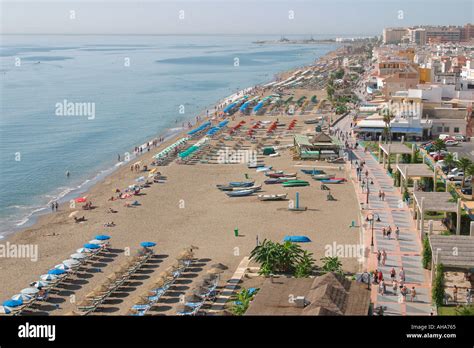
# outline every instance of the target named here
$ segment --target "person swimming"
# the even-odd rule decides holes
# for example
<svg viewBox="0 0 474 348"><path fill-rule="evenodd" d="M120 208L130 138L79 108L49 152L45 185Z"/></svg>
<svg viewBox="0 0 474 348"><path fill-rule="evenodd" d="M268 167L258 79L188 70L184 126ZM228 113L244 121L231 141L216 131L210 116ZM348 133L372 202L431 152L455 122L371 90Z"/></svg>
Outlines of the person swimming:
<svg viewBox="0 0 474 348"><path fill-rule="evenodd" d="M69 178L70 176L70 172L68 171L67 170L65 174L67 175L65 176Z"/></svg>

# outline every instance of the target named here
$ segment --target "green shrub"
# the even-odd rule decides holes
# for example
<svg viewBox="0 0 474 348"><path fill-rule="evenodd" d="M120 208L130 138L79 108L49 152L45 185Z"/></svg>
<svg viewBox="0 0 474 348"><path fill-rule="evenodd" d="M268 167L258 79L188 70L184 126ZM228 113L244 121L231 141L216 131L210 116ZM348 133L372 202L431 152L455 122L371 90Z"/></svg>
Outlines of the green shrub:
<svg viewBox="0 0 474 348"><path fill-rule="evenodd" d="M423 242L422 260L423 268L428 269L432 268L431 267L432 258L432 254L429 240L428 236L425 236Z"/></svg>
<svg viewBox="0 0 474 348"><path fill-rule="evenodd" d="M436 271L435 276L434 283L432 287L432 299L434 304L438 307L443 305L444 300L445 296L444 283L444 267L441 263L436 266Z"/></svg>

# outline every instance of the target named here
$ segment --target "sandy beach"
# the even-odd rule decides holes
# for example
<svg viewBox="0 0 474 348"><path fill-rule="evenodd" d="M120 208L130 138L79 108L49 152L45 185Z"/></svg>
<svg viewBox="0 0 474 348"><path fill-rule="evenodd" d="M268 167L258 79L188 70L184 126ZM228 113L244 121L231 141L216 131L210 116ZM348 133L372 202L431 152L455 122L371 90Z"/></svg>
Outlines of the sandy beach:
<svg viewBox="0 0 474 348"><path fill-rule="evenodd" d="M195 253L199 266L184 284L176 290L179 295L187 295L197 280L204 275L212 263L223 263L229 268L221 275L220 283L224 284L232 275L241 261L256 246L256 238L281 241L285 235L307 235L313 241L302 246L312 252L317 262L324 254L326 245L339 244L357 244L359 240L359 229L350 227L352 221L358 221L359 212L357 199L352 185L348 183L332 186L331 191L336 201L327 201L325 191L320 190L320 184L301 172L302 168L323 168L328 174L348 178L349 172L344 164L309 161L294 161L291 148L279 149L280 157L258 156L261 161L277 170L298 173L298 179L311 181L309 187L285 188L280 185L264 185L265 175L248 168L246 164L216 164L196 162L188 165L174 162L156 168L166 178L163 183L154 183L132 199L140 203L134 207L124 207L124 200L109 201L117 188L122 190L135 183L136 178L147 173L132 172L128 163L89 190L84 196L93 203L94 210L71 209L67 204L60 205L58 212L42 216L34 226L10 236L2 242L17 245L37 245L39 254L36 263L26 258L0 258L0 298L10 298L57 264L66 259L85 243L98 234L111 235L111 252L100 260L84 274L65 286L31 314L60 315L77 310L77 303L106 278L129 255L140 249L140 242L149 241L156 242L155 252L159 259L134 281L129 291L105 304L96 314L125 315L133 304L136 297L148 289L159 273L175 262L178 255L183 248L193 245L199 248ZM282 124L271 138L264 138L266 128L257 131L256 137L263 145L289 145L293 143L293 134L315 131L313 127L302 122L315 117L315 112L308 111L303 115L296 113L295 117L278 112L256 116L231 116L228 128L232 127L242 120L246 122L241 132L226 140L222 137L211 140L210 146L215 149L238 146L243 149L255 150L255 143L245 139L245 133L254 121L278 121ZM217 184L246 180L246 175L257 184L263 184L261 194L287 193L289 199L294 200L296 191L300 193L301 204L309 208L304 212L288 211L288 201L264 202L258 200L256 195L245 197L231 198L216 188ZM142 155L139 160L151 169L152 156L183 135L180 135ZM174 314L178 297L166 299L157 314ZM324 90L290 90L296 97L317 95L319 101L326 95ZM344 270L351 272L359 271L357 259L342 258ZM69 216L73 210L79 210L77 216L85 216L86 222L77 223ZM295 129L288 132L287 127L292 118L298 120ZM104 222L115 222L115 227L104 227ZM333 122L337 115L326 114ZM233 236L236 228L240 236ZM107 212L111 207L116 213ZM263 91L264 96L272 91Z"/></svg>

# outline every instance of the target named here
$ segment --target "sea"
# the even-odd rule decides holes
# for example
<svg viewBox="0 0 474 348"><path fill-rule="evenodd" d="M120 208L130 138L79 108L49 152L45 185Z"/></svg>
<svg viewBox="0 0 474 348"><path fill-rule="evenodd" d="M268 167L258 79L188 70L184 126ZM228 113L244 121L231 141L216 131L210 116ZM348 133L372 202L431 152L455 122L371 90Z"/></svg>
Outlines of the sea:
<svg viewBox="0 0 474 348"><path fill-rule="evenodd" d="M0 240L9 234L32 225L38 217L51 211L49 207L52 201L64 202L79 196L95 183L113 172L119 165L118 156L133 151L134 147L158 136L170 137L183 130L183 125L212 108L219 101L245 88L272 81L277 73L311 63L328 52L337 48L337 44L305 44L257 43L263 40L279 40L274 36L228 36L100 35L4 35L0 40Z"/></svg>

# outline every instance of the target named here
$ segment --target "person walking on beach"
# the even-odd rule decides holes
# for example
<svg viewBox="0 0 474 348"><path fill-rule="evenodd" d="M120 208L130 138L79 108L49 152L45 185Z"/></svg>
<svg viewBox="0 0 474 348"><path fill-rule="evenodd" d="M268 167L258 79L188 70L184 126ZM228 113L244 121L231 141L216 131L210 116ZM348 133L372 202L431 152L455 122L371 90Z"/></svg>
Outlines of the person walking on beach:
<svg viewBox="0 0 474 348"><path fill-rule="evenodd" d="M382 199L382 192L380 189L378 195L380 202Z"/></svg>
<svg viewBox="0 0 474 348"><path fill-rule="evenodd" d="M392 287L393 293L396 297L397 293L397 289L398 285L396 279L392 279Z"/></svg>
<svg viewBox="0 0 474 348"><path fill-rule="evenodd" d="M379 287L380 293L381 295L385 295L386 287L386 285L384 279L382 279L382 281L380 283Z"/></svg>
<svg viewBox="0 0 474 348"><path fill-rule="evenodd" d="M378 279L379 283L383 280L383 274L381 270L379 270L377 277L378 275Z"/></svg>
<svg viewBox="0 0 474 348"><path fill-rule="evenodd" d="M382 189L381 196L383 202L385 199L385 193Z"/></svg>
<svg viewBox="0 0 474 348"><path fill-rule="evenodd" d="M390 274L392 281L395 280L396 276L396 272L394 268L392 268L390 272Z"/></svg>
<svg viewBox="0 0 474 348"><path fill-rule="evenodd" d="M401 281L405 282L405 272L403 267L402 266L399 273L399 277Z"/></svg>
<svg viewBox="0 0 474 348"><path fill-rule="evenodd" d="M121 157L120 154L117 154L118 163L119 162L121 161Z"/></svg>
<svg viewBox="0 0 474 348"><path fill-rule="evenodd" d="M381 253L379 249L377 252L377 262L378 260L377 264L380 265L381 259Z"/></svg>
<svg viewBox="0 0 474 348"><path fill-rule="evenodd" d="M400 292L401 292L402 298L402 303L405 303L406 301L406 296L408 292L408 288L407 290L406 286L403 286Z"/></svg>
<svg viewBox="0 0 474 348"><path fill-rule="evenodd" d="M415 302L414 301L416 297L416 291L414 286L413 286L410 293L411 295L411 302Z"/></svg>
<svg viewBox="0 0 474 348"><path fill-rule="evenodd" d="M54 211L55 207L55 205L53 201L51 204L51 210Z"/></svg>
<svg viewBox="0 0 474 348"><path fill-rule="evenodd" d="M385 226L382 230L384 240L386 237L386 231Z"/></svg>
<svg viewBox="0 0 474 348"><path fill-rule="evenodd" d="M400 230L398 226L397 225L395 232L395 236L397 241L399 240Z"/></svg>
<svg viewBox="0 0 474 348"><path fill-rule="evenodd" d="M58 206L59 208L58 202L55 202L55 210L58 211Z"/></svg>
<svg viewBox="0 0 474 348"><path fill-rule="evenodd" d="M390 241L391 238L391 233L392 231L391 226L388 226L387 232L387 236Z"/></svg>
<svg viewBox="0 0 474 348"><path fill-rule="evenodd" d="M384 267L386 262L387 256L387 254L384 248L382 251L382 264Z"/></svg>

